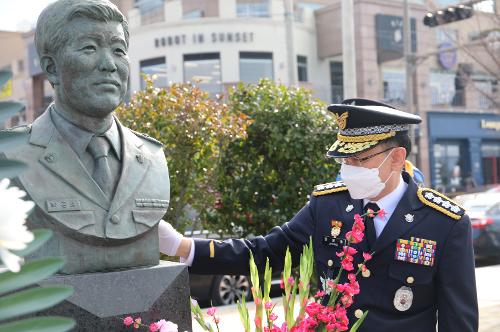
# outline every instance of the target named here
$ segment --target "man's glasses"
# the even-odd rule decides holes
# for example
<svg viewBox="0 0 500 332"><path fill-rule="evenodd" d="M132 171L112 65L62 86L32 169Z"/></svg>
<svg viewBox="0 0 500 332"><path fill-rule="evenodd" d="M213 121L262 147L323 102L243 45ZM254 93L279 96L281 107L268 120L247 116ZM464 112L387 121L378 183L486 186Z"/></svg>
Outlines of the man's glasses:
<svg viewBox="0 0 500 332"><path fill-rule="evenodd" d="M351 156L343 158L334 158L334 161L340 164L345 164L348 159L351 160L355 161L355 164L361 164L374 157L378 155L393 149L396 147L391 147L382 151L369 155L365 157L360 158L355 156Z"/></svg>

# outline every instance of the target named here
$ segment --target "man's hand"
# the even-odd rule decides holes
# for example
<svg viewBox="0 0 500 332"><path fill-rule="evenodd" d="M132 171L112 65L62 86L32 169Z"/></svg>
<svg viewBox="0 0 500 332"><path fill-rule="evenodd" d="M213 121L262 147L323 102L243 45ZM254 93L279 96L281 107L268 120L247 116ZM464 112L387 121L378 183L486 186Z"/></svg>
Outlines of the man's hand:
<svg viewBox="0 0 500 332"><path fill-rule="evenodd" d="M191 242L192 242L189 238L185 238L166 221L161 220L158 227L159 240L159 244L160 252L170 256L179 256L186 259L189 255L191 248Z"/></svg>

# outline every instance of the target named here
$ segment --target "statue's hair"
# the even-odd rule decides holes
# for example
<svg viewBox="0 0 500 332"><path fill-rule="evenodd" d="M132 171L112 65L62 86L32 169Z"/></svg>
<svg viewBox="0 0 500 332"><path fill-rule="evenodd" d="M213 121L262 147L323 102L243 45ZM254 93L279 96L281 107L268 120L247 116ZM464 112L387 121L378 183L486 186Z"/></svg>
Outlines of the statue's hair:
<svg viewBox="0 0 500 332"><path fill-rule="evenodd" d="M37 21L35 35L35 44L39 58L45 55L56 55L57 51L63 48L70 36L65 29L65 25L69 23L72 19L79 17L84 17L92 20L108 22L118 22L122 25L125 36L125 40L128 47L129 37L128 24L124 16L115 5L107 0L60 0L51 4L42 11Z"/></svg>

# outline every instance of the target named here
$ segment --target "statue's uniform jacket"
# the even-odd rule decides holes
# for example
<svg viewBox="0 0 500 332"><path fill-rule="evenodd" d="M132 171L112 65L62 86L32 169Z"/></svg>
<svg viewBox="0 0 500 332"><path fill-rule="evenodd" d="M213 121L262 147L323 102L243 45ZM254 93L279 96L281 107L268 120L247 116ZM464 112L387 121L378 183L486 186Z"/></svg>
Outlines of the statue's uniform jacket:
<svg viewBox="0 0 500 332"><path fill-rule="evenodd" d="M26 142L5 154L7 158L21 161L29 165L28 169L19 176L20 185L28 194L29 198L35 202L36 208L29 218L30 227L47 227L53 229L56 233L51 242L41 251L40 256L59 255L66 257L67 263L62 271L67 273L90 272L87 270L101 270L142 265L158 264L158 247L157 224L167 211L169 196L169 181L167 165L161 144L146 136L133 132L116 121L121 138L122 154L121 172L114 195L110 200L101 190L75 153L57 130L52 121L49 108L30 126L23 126L13 130L26 132ZM87 266L83 272L81 265Z"/></svg>
<svg viewBox="0 0 500 332"><path fill-rule="evenodd" d="M470 221L464 211L446 198L435 199L439 204L425 197L438 197L438 193L430 195L431 190L417 187L409 175L403 171L403 178L408 184L408 188L372 249L375 253L367 265L372 274L368 277L358 276L361 292L354 297L354 304L347 310L352 324L357 309L370 311L359 331L380 332L396 331L415 332L435 331L438 320L439 331L453 331L470 332L477 331L478 315L473 252ZM363 214L363 200L352 199L345 185L339 183L331 190L316 190L309 201L289 222L274 228L266 235L247 240L232 239L221 241L195 239L195 253L191 273L240 274L249 275L248 258L251 249L259 270L263 271L267 256L274 271L282 270L286 248L290 248L293 260L296 264L303 247L312 237L317 277L335 278L341 265L340 258L335 254L343 248L329 245L324 241L325 236L331 236L333 219L343 223L339 237L343 238L352 227L355 213ZM436 246L433 266L428 266L395 259L397 239L409 240L411 237L435 241ZM413 295L410 307L403 311L400 304L394 302L401 299L397 290L410 288ZM361 253L370 251L365 238L361 243L352 246L359 251L354 257L355 268L363 260Z"/></svg>

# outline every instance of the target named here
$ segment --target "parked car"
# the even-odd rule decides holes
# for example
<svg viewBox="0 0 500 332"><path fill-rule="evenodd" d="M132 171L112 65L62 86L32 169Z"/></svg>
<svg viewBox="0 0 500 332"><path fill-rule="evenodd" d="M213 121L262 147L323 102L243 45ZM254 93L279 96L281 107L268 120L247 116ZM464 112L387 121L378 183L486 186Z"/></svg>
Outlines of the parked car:
<svg viewBox="0 0 500 332"><path fill-rule="evenodd" d="M195 299L202 304L213 305L222 305L235 304L244 297L247 301L251 299L251 282L249 276L239 275L200 275L190 273L189 277L190 281L190 287L191 297ZM218 234L211 234L207 231L187 231L184 235L199 238L217 238ZM276 290L280 285L281 272L273 273L271 284L273 290Z"/></svg>
<svg viewBox="0 0 500 332"><path fill-rule="evenodd" d="M494 258L500 257L500 193L496 193L486 193L478 194L473 199L465 201L463 206L465 209L471 220L474 250L477 257Z"/></svg>

